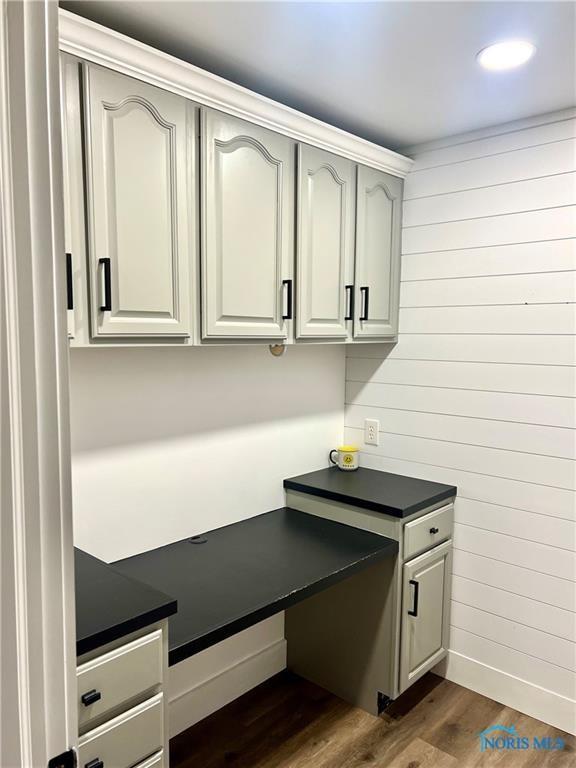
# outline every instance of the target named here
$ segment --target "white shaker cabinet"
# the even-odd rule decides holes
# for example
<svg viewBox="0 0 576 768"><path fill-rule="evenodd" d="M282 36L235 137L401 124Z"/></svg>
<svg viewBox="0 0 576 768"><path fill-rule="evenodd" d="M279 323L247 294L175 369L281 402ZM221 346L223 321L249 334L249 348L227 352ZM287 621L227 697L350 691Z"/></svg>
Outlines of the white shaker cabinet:
<svg viewBox="0 0 576 768"><path fill-rule="evenodd" d="M352 161L308 145L298 146L298 171L296 295L296 338L329 338L346 340L352 325L353 294L355 166Z"/></svg>
<svg viewBox="0 0 576 768"><path fill-rule="evenodd" d="M289 336L293 307L294 154L294 142L287 137L217 111L207 109L202 112L201 141L202 175L201 205L202 209L202 247L201 270L202 306L202 334L204 339L284 339Z"/></svg>
<svg viewBox="0 0 576 768"><path fill-rule="evenodd" d="M357 179L355 292L354 338L376 338L396 336L398 329L398 314L400 271L401 225L401 211L403 182L400 178L363 166L358 166Z"/></svg>
<svg viewBox="0 0 576 768"><path fill-rule="evenodd" d="M194 164L191 148L196 110L186 99L140 81L91 64L84 64L84 105L85 111L91 324L92 337L188 337L191 331L191 289L190 268L194 257L193 214Z"/></svg>

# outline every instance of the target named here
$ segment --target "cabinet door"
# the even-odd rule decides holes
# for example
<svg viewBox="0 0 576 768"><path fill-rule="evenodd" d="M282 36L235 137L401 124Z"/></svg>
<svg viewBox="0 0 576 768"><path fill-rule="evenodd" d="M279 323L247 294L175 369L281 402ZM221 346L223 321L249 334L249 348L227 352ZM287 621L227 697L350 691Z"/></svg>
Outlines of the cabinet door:
<svg viewBox="0 0 576 768"><path fill-rule="evenodd" d="M357 175L356 260L354 336L358 338L385 337L397 335L400 270L402 179L359 165Z"/></svg>
<svg viewBox="0 0 576 768"><path fill-rule="evenodd" d="M298 208L296 298L297 338L347 338L352 303L353 261L354 183L355 165L350 161L307 145L298 145Z"/></svg>
<svg viewBox="0 0 576 768"><path fill-rule="evenodd" d="M189 132L195 113L194 108L183 98L133 79L93 65L85 65L86 140L88 165L88 205L90 229L90 259L92 335L98 337L131 336L189 336L191 327L189 271L191 259L189 230L193 208L188 197L188 184L193 182L192 154L189 150Z"/></svg>
<svg viewBox="0 0 576 768"><path fill-rule="evenodd" d="M449 635L449 626L452 541L449 541L420 556L403 565L403 577L400 666L400 692L402 692L443 658L447 650Z"/></svg>
<svg viewBox="0 0 576 768"><path fill-rule="evenodd" d="M288 138L246 122L212 110L204 110L202 118L202 160L203 166L202 225L202 325L204 338L287 338L290 326L287 322L292 316L293 231L294 213L294 143Z"/></svg>

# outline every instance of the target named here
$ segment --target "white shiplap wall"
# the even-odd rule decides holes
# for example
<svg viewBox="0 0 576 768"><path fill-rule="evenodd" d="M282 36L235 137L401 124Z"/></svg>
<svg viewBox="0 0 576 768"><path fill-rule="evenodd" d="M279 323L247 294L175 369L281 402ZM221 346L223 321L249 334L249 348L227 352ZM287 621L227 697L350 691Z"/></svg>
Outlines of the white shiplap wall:
<svg viewBox="0 0 576 768"><path fill-rule="evenodd" d="M356 346L348 350L345 439L361 444L364 418L380 419L380 446L362 449L362 465L457 485L451 636L447 675L453 680L564 729L574 730L576 641L575 590L575 432L576 166L576 113L566 112L459 138L414 152L416 163L405 185L401 300L399 341L396 346Z"/></svg>

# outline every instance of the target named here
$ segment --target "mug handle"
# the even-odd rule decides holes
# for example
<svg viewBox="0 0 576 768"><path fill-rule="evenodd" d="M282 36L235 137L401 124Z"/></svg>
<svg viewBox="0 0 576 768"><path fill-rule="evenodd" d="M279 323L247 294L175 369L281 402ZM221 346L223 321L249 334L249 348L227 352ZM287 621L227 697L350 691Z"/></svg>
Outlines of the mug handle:
<svg viewBox="0 0 576 768"><path fill-rule="evenodd" d="M329 452L329 460L332 464L337 465L338 465L338 461L333 459L332 456L332 454L336 453L337 454L338 453L337 449L334 449Z"/></svg>

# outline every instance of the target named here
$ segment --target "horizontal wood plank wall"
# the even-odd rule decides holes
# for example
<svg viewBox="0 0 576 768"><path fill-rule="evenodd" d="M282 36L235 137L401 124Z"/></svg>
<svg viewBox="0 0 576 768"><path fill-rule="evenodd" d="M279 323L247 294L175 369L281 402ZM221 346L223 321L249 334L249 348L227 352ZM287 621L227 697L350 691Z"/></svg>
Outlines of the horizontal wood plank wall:
<svg viewBox="0 0 576 768"><path fill-rule="evenodd" d="M451 657L447 673L455 680L560 727L574 728L576 635L575 556L576 360L575 329L576 261L576 118L565 114L530 121L527 128L505 126L479 137L461 137L452 144L415 153L416 166L405 181L400 331L396 346L356 346L347 353L346 440L362 445L362 465L458 485L454 545ZM372 448L362 444L364 418L380 419L380 446Z"/></svg>

